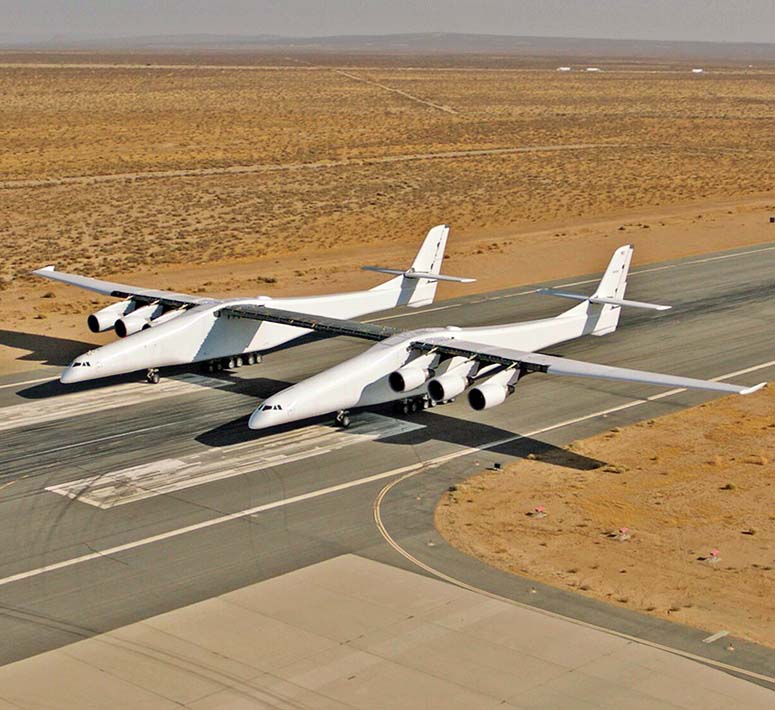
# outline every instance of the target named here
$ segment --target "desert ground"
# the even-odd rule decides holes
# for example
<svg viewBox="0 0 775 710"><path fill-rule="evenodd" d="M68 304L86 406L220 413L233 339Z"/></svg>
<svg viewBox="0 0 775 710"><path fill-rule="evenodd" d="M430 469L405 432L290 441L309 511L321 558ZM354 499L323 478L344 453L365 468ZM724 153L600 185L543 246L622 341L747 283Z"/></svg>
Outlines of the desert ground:
<svg viewBox="0 0 775 710"><path fill-rule="evenodd" d="M748 397L727 397L678 413L609 432L574 444L549 460L523 460L498 471L477 473L444 497L436 511L436 526L454 546L495 566L556 586L713 632L722 630L775 648L775 607L772 596L775 583L775 509L772 504L775 481L775 388L771 387ZM598 468L581 471L571 461L580 455L600 463Z"/></svg>
<svg viewBox="0 0 775 710"><path fill-rule="evenodd" d="M601 269L611 248L624 241L636 243L638 263L774 239L767 217L775 211L772 119L775 72L772 68L717 67L697 77L679 63L668 68L609 65L601 74L565 73L494 57L430 63L416 57L359 60L265 55L109 55L0 52L0 317L5 335L0 342L0 370L30 370L47 352L31 353L12 332L63 337L82 349L96 340L83 326L84 315L101 303L87 295L32 279L29 270L51 263L63 269L125 281L220 295L309 293L374 285L380 277L357 272L359 263L406 264L428 227L444 221L454 226L447 271L480 277L475 289L485 290ZM440 296L459 293L447 285Z"/></svg>
<svg viewBox="0 0 775 710"><path fill-rule="evenodd" d="M428 62L421 58L251 55L0 53L0 375L64 362L111 335L93 336L85 327L85 315L106 303L92 295L32 278L29 270L47 265L113 280L211 295L304 294L369 287L380 277L357 269L363 263L406 266L428 228L443 221L453 226L446 272L479 278L474 286L441 285L440 298L602 270L615 245L634 243L636 265L775 240L775 133L775 67L718 66L698 77L681 61L668 66L607 63L602 73L557 73L550 64L481 56ZM721 628L774 646L772 529L773 391L727 400L578 443L576 450L606 463L598 471L572 471L560 461L522 461L502 473L476 476L440 502L437 524L453 543L497 566L630 607L714 631ZM538 504L547 507L547 517L525 516ZM631 529L629 540L616 539L620 526ZM718 547L720 560L699 559Z"/></svg>

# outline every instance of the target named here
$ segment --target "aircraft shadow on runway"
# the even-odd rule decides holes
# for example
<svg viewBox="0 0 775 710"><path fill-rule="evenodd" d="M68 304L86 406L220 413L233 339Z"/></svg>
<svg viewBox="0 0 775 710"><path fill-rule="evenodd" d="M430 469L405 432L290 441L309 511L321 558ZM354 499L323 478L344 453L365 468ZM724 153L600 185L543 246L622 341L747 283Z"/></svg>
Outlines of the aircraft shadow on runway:
<svg viewBox="0 0 775 710"><path fill-rule="evenodd" d="M205 373L196 365L165 368L162 374L162 379L186 373L202 375L202 380L191 379L188 384L213 389L212 379L226 380L227 384L216 388L225 391L237 388L244 390L246 394L254 394L260 398L265 398L291 385L292 383L263 378L245 379L234 377L231 371L223 371L213 375ZM97 390L127 383L145 384L144 371L129 373L76 384L63 385L57 379L38 384L16 392L17 396L27 399L46 399L73 393ZM148 383L149 395L152 395L154 385Z"/></svg>
<svg viewBox="0 0 775 710"><path fill-rule="evenodd" d="M19 360L39 362L45 365L64 366L68 364L77 356L95 346L91 343L45 335L6 330L0 330L0 345L30 352L15 359Z"/></svg>
<svg viewBox="0 0 775 710"><path fill-rule="evenodd" d="M474 421L441 414L437 410L432 413L426 411L408 415L407 420L423 427L398 435L379 439L380 443L406 447L413 447L432 440L445 442L464 447L476 447L491 442L518 436L518 432L509 431ZM592 470L600 468L606 463L530 437L523 437L490 448L486 451L513 458L525 458L531 454L547 462L578 470ZM259 447L264 433L252 431L248 428L248 416L244 416L202 433L195 438L197 442L212 447L225 447L252 441ZM334 428L332 417L328 416L274 428L267 431L265 435L273 435L296 430L302 427L317 424L329 425ZM392 417L397 416L390 405L368 408L370 412Z"/></svg>

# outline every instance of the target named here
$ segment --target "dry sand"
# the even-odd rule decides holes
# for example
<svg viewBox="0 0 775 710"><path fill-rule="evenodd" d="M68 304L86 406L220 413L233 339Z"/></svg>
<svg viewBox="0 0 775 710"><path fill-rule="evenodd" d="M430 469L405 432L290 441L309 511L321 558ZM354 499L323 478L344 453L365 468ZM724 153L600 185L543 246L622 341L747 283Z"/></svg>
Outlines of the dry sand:
<svg viewBox="0 0 775 710"><path fill-rule="evenodd" d="M725 631L775 648L775 495L775 388L771 387L748 397L727 397L690 409L576 442L547 460L522 460L500 471L475 474L443 498L436 511L436 526L451 544L489 564L546 583L712 632ZM544 506L545 517L529 514ZM710 550L719 550L718 561L710 559Z"/></svg>
<svg viewBox="0 0 775 710"><path fill-rule="evenodd" d="M596 272L603 269L613 249L622 242L636 245L635 268L658 261L774 241L775 225L769 224L768 216L775 211L775 199L751 199L726 202L718 201L671 208L662 208L593 219L550 223L529 231L505 228L467 231L453 229L447 249L446 273L477 277L476 284L461 285L441 284L439 299ZM303 256L295 254L255 260L246 259L202 265L166 266L155 270L94 274L127 283L216 296L251 295L302 295L368 288L380 282L380 276L359 270L360 265L371 263L395 266L408 266L424 233L424 229L395 243L327 249L312 248ZM91 346L111 341L114 334L93 335L85 326L87 314L111 302L86 291L38 280L22 281L0 292L0 374L32 370L37 364L64 365Z"/></svg>
<svg viewBox="0 0 775 710"><path fill-rule="evenodd" d="M243 67L209 52L169 66L143 66L134 55L25 55L0 53L0 95L4 96L0 145L0 373L32 369L38 361L60 365L92 343L105 342L84 329L85 315L106 301L30 278L29 270L54 262L59 268L120 281L218 295L316 293L373 286L380 277L356 271L361 263L407 264L427 228L442 221L454 226L447 271L479 277L473 289L481 291L600 270L617 243L634 242L637 264L772 240L775 229L766 219L775 209L772 116L774 71L720 71L698 78L680 68L648 74L559 75L554 71L526 70L492 57L489 66L456 66L448 57L439 71L408 55L382 66L354 66L347 57L317 65L312 56L279 58L240 55ZM440 297L474 291L444 285Z"/></svg>

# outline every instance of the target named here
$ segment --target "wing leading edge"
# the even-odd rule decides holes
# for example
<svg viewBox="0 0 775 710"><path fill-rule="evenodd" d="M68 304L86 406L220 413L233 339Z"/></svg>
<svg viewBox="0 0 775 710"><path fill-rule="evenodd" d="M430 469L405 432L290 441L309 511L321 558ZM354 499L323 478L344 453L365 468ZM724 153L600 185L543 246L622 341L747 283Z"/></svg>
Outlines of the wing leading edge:
<svg viewBox="0 0 775 710"><path fill-rule="evenodd" d="M349 320L333 318L272 308L259 305L241 304L223 307L219 312L222 316L252 319L282 324L329 334L356 337L368 340L380 341L402 332L395 328Z"/></svg>
<svg viewBox="0 0 775 710"><path fill-rule="evenodd" d="M41 277L61 282L112 297L126 299L131 299L140 303L157 303L169 307L178 307L190 305L195 305L212 301L212 299L197 297L192 295L162 290L149 289L101 280L69 273L57 271L54 266L48 266L32 272L34 274Z"/></svg>
<svg viewBox="0 0 775 710"><path fill-rule="evenodd" d="M484 363L524 369L526 371L538 371L550 374L615 380L641 383L659 386L705 390L745 395L750 394L764 387L766 383L762 383L749 387L740 386L721 382L697 379L639 370L602 365L538 353L527 352L455 339L437 340L420 340L412 342L412 347L418 350L474 359Z"/></svg>
<svg viewBox="0 0 775 710"><path fill-rule="evenodd" d="M559 375L595 378L642 383L657 386L704 390L745 395L750 394L764 387L766 382L749 387L713 381L597 364L549 355L524 351L450 338L412 340L410 347L419 351L434 352L451 357L462 357L504 367L520 368L527 372L536 371ZM356 337L374 341L381 341L403 332L393 327L294 312L254 305L225 306L219 313L226 316L263 320L330 334Z"/></svg>

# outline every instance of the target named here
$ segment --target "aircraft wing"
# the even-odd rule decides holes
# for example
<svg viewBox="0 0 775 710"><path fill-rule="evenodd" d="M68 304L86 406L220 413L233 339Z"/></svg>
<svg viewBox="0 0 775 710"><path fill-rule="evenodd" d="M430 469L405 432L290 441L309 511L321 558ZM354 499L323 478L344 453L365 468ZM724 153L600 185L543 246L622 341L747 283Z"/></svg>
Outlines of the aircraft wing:
<svg viewBox="0 0 775 710"><path fill-rule="evenodd" d="M411 347L418 350L474 359L487 364L493 364L522 369L526 372L536 371L550 374L607 379L642 383L667 387L707 390L728 393L749 394L762 388L767 383L761 383L750 388L721 382L704 380L618 367L608 366L543 354L527 352L455 339L447 339L436 341L429 339L412 342Z"/></svg>
<svg viewBox="0 0 775 710"><path fill-rule="evenodd" d="M187 305L194 305L207 302L212 302L213 299L198 297L186 294L131 286L58 271L51 265L32 272L34 274L41 277L65 283L116 298L129 299L142 303L158 303L170 307L179 307Z"/></svg>
<svg viewBox="0 0 775 710"><path fill-rule="evenodd" d="M244 318L272 322L334 335L341 335L377 341L383 340L401 332L399 329L379 325L296 312L250 304L228 305L218 311L222 316Z"/></svg>
<svg viewBox="0 0 775 710"><path fill-rule="evenodd" d="M550 374L607 379L643 383L658 386L707 390L728 393L749 394L763 387L766 383L749 387L632 369L601 365L560 357L523 351L450 338L414 339L409 346L416 350L476 360L483 363L521 369L526 372L542 372ZM267 321L330 334L355 337L376 341L384 340L403 331L393 327L289 311L257 305L229 305L220 310L221 315Z"/></svg>

